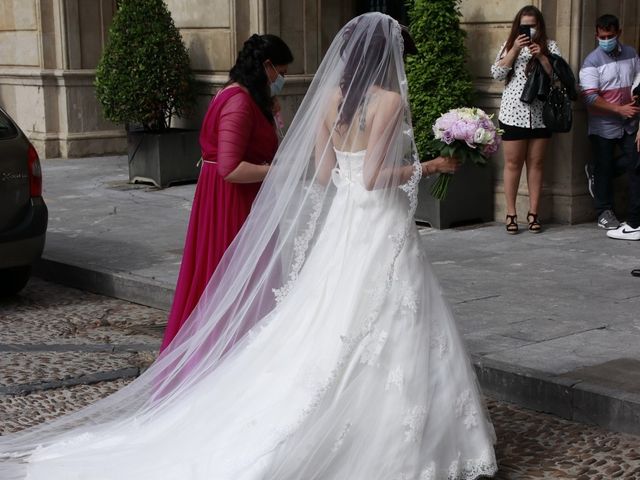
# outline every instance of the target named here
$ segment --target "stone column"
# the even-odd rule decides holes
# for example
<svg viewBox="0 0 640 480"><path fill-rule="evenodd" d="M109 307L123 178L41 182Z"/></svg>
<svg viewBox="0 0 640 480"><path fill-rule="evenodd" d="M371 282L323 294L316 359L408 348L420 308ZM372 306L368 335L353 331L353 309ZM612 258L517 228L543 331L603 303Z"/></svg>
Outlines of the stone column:
<svg viewBox="0 0 640 480"><path fill-rule="evenodd" d="M42 55L42 37L40 27L40 17L38 5L35 1L8 0L0 3L0 103L23 129L29 134L46 131L45 112L45 107L42 93L42 83L39 77ZM42 154L42 145L36 144L38 151Z"/></svg>

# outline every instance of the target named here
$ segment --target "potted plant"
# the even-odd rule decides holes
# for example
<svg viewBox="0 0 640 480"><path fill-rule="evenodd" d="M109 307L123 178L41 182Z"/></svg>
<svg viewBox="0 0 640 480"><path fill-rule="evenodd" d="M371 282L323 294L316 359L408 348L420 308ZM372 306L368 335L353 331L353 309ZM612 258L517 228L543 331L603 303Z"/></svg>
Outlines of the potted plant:
<svg viewBox="0 0 640 480"><path fill-rule="evenodd" d="M410 30L418 50L418 54L407 57L407 73L416 144L422 159L437 157L441 144L434 137L432 128L437 118L451 109L471 106L474 92L472 78L466 66L465 32L460 28L459 0L410 0L409 5ZM490 167L480 167L467 161L453 177L446 199L438 200L431 196L430 191L436 178L422 179L420 186L416 219L430 224L433 228L447 228L454 224L475 221L489 221L493 219L493 186Z"/></svg>
<svg viewBox="0 0 640 480"><path fill-rule="evenodd" d="M97 68L95 84L97 98L108 120L126 125L128 139L129 171L130 181L149 181L160 187L165 187L173 183L196 180L198 175L197 161L200 156L197 131L171 128L171 121L174 116L186 116L190 111L195 101L193 77L190 68L189 57L179 32L163 0L121 0L109 31L109 40Z"/></svg>

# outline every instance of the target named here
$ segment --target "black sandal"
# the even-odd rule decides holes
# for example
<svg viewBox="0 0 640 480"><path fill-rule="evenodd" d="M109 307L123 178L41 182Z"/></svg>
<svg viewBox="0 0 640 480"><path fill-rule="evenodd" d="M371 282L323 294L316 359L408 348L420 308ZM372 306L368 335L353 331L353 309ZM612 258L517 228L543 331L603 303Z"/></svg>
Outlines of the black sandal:
<svg viewBox="0 0 640 480"><path fill-rule="evenodd" d="M508 221L505 226L507 233L512 234L517 234L519 229L517 222L517 215L508 215L507 213L506 218L507 222Z"/></svg>
<svg viewBox="0 0 640 480"><path fill-rule="evenodd" d="M530 212L527 215L527 220L529 224L528 226L528 230L533 233L540 233L542 228L541 225L538 220L538 215Z"/></svg>

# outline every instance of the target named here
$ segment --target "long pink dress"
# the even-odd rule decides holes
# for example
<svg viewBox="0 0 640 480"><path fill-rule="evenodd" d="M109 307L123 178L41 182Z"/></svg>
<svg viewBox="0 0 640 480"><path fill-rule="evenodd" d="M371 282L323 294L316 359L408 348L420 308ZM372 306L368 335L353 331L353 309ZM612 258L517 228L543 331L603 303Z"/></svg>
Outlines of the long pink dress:
<svg viewBox="0 0 640 480"><path fill-rule="evenodd" d="M260 187L260 183L239 184L227 182L223 179L236 168L241 161L257 164L271 163L278 146L277 136L273 125L269 122L248 93L240 87L230 87L218 93L210 104L203 123L200 135L203 162L195 193L176 290L161 349L166 349L194 308L225 251L233 240L245 221Z"/></svg>

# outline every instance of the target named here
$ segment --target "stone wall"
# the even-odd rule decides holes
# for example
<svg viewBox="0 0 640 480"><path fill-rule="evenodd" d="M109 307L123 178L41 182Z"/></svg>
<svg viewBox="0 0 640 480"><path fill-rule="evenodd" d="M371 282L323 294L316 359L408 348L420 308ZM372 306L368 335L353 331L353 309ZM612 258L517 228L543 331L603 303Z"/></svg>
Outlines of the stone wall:
<svg viewBox="0 0 640 480"><path fill-rule="evenodd" d="M125 133L122 126L105 121L96 100L93 85L96 67L107 38L108 27L116 10L116 0L0 0L0 103L16 120L25 131L43 158L61 156L66 157L120 153L126 150ZM165 0L188 48L197 83L198 103L193 116L187 119L176 119L174 126L198 128L211 97L226 82L228 73L244 40L254 33L270 32L282 36L291 47L295 57L282 98L283 115L287 121L292 118L333 35L354 13L354 6L338 0Z"/></svg>
<svg viewBox="0 0 640 480"><path fill-rule="evenodd" d="M63 156L75 156L121 152L125 145L122 129L104 120L95 98L93 84L96 66L106 39L106 32L115 11L115 0L3 0L0 4L0 102L27 133L42 157Z"/></svg>
<svg viewBox="0 0 640 480"><path fill-rule="evenodd" d="M286 124L291 121L325 52L339 28L354 15L355 7L339 0L214 0L168 0L167 4L188 48L198 84L198 101L197 110L192 118L185 120L177 120L176 125L198 128L212 95L227 81L227 76L244 41L253 33L270 33L280 36L290 47L294 56L294 62L289 66L284 90L281 98L282 114Z"/></svg>

